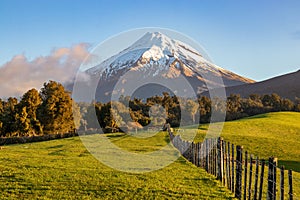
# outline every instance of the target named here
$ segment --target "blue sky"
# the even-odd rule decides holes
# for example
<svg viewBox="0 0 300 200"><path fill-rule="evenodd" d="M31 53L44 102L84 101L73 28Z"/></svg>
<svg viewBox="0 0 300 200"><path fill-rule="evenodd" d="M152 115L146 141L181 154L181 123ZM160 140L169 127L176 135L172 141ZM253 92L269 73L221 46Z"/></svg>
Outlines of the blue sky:
<svg viewBox="0 0 300 200"><path fill-rule="evenodd" d="M55 48L68 47L85 42L94 46L111 36L130 29L145 27L159 27L172 29L188 35L202 45L216 64L231 71L258 81L300 69L300 1L295 0L279 1L274 0L254 1L209 0L205 1L199 0L182 1L170 0L153 0L149 1L143 0L122 1L106 0L45 0L41 1L31 0L0 0L0 66L11 60L13 56L23 54L30 60L42 55L46 56Z"/></svg>

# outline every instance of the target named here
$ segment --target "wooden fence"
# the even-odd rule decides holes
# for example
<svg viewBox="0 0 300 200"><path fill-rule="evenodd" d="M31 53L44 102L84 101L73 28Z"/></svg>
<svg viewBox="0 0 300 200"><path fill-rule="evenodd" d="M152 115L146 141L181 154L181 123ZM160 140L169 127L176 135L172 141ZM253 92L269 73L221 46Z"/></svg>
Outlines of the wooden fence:
<svg viewBox="0 0 300 200"><path fill-rule="evenodd" d="M186 141L181 139L180 135L174 135L171 129L168 128L170 139L174 145L184 157L195 165L204 169L209 173L213 175L225 186L234 193L236 198L245 200L249 199L264 199L275 200L276 198L281 200L286 199L292 200L297 198L293 192L293 178L291 169L287 171L282 167L278 168L277 163L277 159L272 157L267 161L261 160L257 157L255 159L253 155L249 155L247 151L244 152L242 146L235 146L235 145L225 141L221 138L206 139L201 143L197 143Z"/></svg>

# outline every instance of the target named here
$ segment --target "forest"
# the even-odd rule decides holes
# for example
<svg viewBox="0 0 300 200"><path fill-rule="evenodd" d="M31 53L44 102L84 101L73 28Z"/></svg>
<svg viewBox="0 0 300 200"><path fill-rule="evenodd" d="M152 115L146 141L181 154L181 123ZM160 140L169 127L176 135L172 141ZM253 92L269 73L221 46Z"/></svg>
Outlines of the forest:
<svg viewBox="0 0 300 200"><path fill-rule="evenodd" d="M276 94L268 94L262 95L252 94L247 98L243 98L239 95L233 94L228 97L225 104L219 99L211 99L205 96L199 96L197 100L180 98L164 93L160 96L155 96L145 99L131 98L127 96L121 96L118 102L110 102L104 103L95 101L90 103L82 102L74 102L71 97L71 93L66 90L63 85L54 81L49 81L44 84L40 91L33 89L26 92L19 100L14 97L9 97L6 101L0 99L0 137L38 136L39 135L75 132L76 130L85 131L102 131L106 133L122 131L126 132L129 129L136 127L147 129L155 127L162 128L165 123L169 123L173 127L177 127L180 125L188 125L200 123L209 123L211 120L212 111L226 115L225 121L229 121L264 113L282 111L300 111L300 98L293 101L281 97Z"/></svg>

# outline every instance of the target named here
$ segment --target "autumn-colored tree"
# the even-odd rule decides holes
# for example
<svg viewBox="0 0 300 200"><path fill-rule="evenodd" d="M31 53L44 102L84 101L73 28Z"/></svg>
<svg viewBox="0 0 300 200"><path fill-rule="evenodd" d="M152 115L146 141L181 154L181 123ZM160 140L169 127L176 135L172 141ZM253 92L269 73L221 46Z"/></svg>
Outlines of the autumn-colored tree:
<svg viewBox="0 0 300 200"><path fill-rule="evenodd" d="M19 104L18 105L18 112L16 117L19 124L19 129L22 134L29 135L36 135L41 134L43 133L42 126L40 122L37 118L37 111L42 102L42 100L39 93L36 89L31 89L24 94Z"/></svg>
<svg viewBox="0 0 300 200"><path fill-rule="evenodd" d="M67 132L74 131L75 127L73 115L72 104L73 106L73 101L70 96L70 92L66 91L64 87L61 84L54 81L50 81L45 83L43 88L41 90L40 94L43 102L40 107L38 111L38 118L42 124L44 133L50 134L51 133L62 133Z"/></svg>

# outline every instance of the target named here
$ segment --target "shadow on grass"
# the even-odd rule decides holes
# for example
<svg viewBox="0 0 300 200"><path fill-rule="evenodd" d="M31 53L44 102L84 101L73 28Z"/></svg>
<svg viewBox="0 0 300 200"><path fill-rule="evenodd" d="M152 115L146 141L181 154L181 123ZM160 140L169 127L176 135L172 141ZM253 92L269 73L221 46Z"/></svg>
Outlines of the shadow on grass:
<svg viewBox="0 0 300 200"><path fill-rule="evenodd" d="M129 136L125 133L116 133L112 134L107 134L106 137L109 138L120 138L125 136Z"/></svg>
<svg viewBox="0 0 300 200"><path fill-rule="evenodd" d="M279 160L278 167L279 165L279 167L283 165L284 167L285 165L285 169L288 170L290 169L296 172L300 173L300 162L298 161L291 161Z"/></svg>
<svg viewBox="0 0 300 200"><path fill-rule="evenodd" d="M65 145L56 145L54 146L48 147L47 149L61 148Z"/></svg>
<svg viewBox="0 0 300 200"><path fill-rule="evenodd" d="M208 130L208 127L205 127L200 125L198 128L200 130L206 130L204 131Z"/></svg>
<svg viewBox="0 0 300 200"><path fill-rule="evenodd" d="M258 115L252 116L244 118L240 118L243 119L255 119L268 118L268 115L266 114L260 114Z"/></svg>

